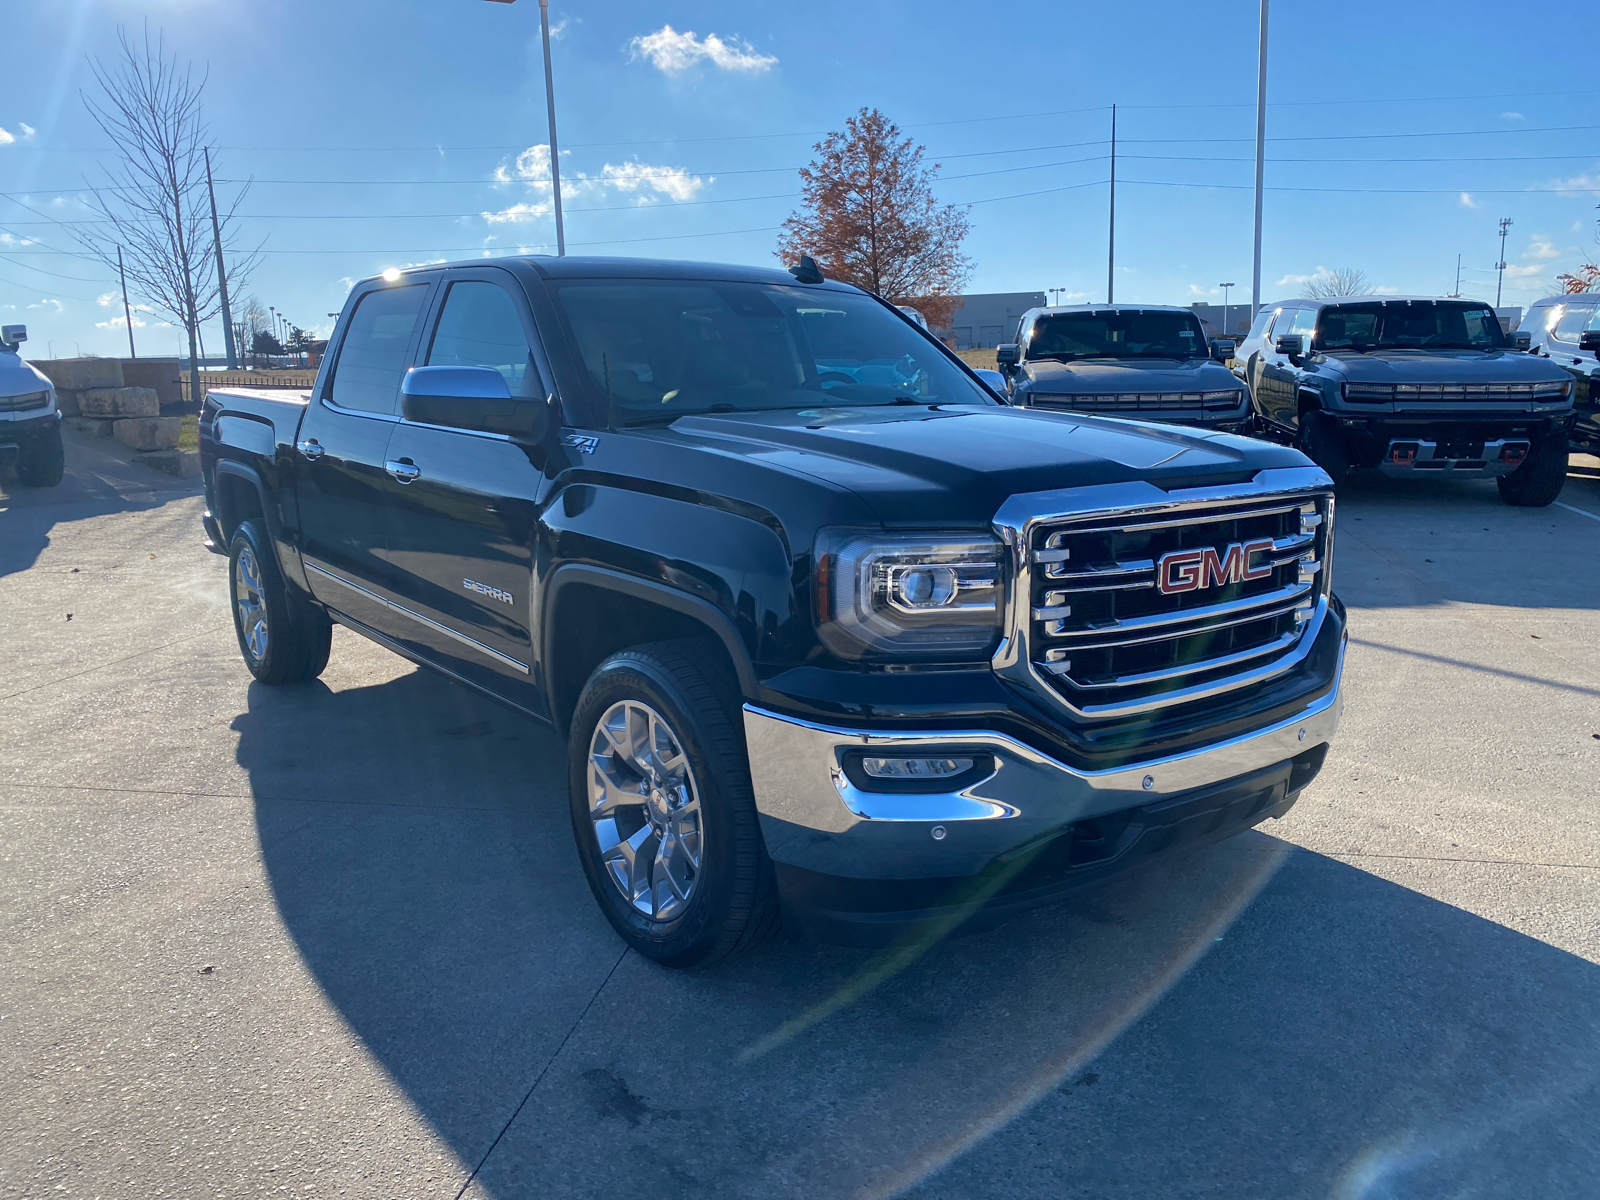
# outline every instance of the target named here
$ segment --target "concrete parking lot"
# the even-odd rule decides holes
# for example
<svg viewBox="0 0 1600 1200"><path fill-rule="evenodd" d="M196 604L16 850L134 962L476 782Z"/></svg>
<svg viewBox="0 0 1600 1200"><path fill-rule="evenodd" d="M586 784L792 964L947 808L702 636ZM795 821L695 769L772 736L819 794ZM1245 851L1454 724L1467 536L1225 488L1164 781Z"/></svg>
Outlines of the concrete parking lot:
<svg viewBox="0 0 1600 1200"><path fill-rule="evenodd" d="M1335 586L1352 611L1346 718L1324 774L1291 814L1162 873L932 947L908 961L788 939L707 970L673 973L624 952L586 891L566 817L562 747L550 732L341 630L322 681L279 691L253 685L238 657L226 605L225 563L201 548L199 491L74 440L65 484L47 493L0 487L0 1196L591 1196L1592 1196L1600 1156L1600 462L1578 457L1560 508L1511 510L1488 483L1402 484L1358 476L1340 499Z"/></svg>

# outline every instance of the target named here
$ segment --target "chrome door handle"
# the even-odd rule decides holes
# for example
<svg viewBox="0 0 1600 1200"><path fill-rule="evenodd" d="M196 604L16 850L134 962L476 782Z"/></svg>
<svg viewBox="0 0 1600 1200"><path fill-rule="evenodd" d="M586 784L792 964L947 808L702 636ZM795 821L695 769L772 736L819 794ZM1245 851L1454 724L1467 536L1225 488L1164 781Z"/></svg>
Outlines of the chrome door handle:
<svg viewBox="0 0 1600 1200"><path fill-rule="evenodd" d="M401 484L409 484L419 477L421 473L420 469L413 463L407 460L391 460L386 462L385 467L386 471Z"/></svg>
<svg viewBox="0 0 1600 1200"><path fill-rule="evenodd" d="M296 443L296 448L308 459L313 461L322 457L325 451L315 438L302 440Z"/></svg>

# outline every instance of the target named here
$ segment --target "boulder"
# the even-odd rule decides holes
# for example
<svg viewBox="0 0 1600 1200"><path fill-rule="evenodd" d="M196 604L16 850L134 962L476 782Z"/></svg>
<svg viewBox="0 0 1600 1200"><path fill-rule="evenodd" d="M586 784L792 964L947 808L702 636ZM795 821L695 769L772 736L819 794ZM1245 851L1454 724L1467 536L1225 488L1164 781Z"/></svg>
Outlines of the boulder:
<svg viewBox="0 0 1600 1200"><path fill-rule="evenodd" d="M160 413L159 399L155 390L147 388L119 387L86 390L79 395L79 408L82 415L104 417L158 417Z"/></svg>
<svg viewBox="0 0 1600 1200"><path fill-rule="evenodd" d="M59 411L66 417L77 417L82 413L79 404L79 395L78 391L60 389L56 390L56 400Z"/></svg>
<svg viewBox="0 0 1600 1200"><path fill-rule="evenodd" d="M137 455L135 461L167 474L182 478L197 476L200 472L200 457L198 451L170 449L143 452Z"/></svg>
<svg viewBox="0 0 1600 1200"><path fill-rule="evenodd" d="M90 357L58 360L29 360L33 365L51 379L58 389L81 390L96 388L121 388L124 384L121 362L116 359Z"/></svg>
<svg viewBox="0 0 1600 1200"><path fill-rule="evenodd" d="M182 417L149 417L145 418L126 418L114 422L113 436L117 442L132 449L142 451L168 450L176 448L181 433Z"/></svg>
<svg viewBox="0 0 1600 1200"><path fill-rule="evenodd" d="M111 437L114 422L108 419L80 417L66 417L66 424L75 431L86 436L97 438Z"/></svg>

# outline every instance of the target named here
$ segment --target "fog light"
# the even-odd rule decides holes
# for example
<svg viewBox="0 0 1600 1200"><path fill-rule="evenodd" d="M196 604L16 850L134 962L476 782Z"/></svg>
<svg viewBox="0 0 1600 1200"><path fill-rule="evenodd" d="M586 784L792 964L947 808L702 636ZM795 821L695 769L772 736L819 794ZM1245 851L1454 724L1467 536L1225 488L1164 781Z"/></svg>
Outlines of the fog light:
<svg viewBox="0 0 1600 1200"><path fill-rule="evenodd" d="M970 771L974 764L972 758L914 758L898 757L864 757L861 761L863 771L872 778L887 780L910 780L939 779L957 776Z"/></svg>
<svg viewBox="0 0 1600 1200"><path fill-rule="evenodd" d="M1528 443L1515 442L1503 445L1500 452L1499 459L1502 463L1513 466L1519 465L1526 459L1529 449Z"/></svg>
<svg viewBox="0 0 1600 1200"><path fill-rule="evenodd" d="M1417 443L1394 443L1390 449L1390 461L1397 466L1408 467L1414 465L1419 453L1419 447Z"/></svg>

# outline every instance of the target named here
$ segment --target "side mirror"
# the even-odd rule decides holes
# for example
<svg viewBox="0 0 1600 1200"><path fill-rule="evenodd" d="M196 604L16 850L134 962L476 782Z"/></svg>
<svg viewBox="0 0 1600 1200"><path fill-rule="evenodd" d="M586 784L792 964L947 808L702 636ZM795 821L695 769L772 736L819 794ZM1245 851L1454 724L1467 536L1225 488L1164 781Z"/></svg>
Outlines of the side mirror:
<svg viewBox="0 0 1600 1200"><path fill-rule="evenodd" d="M1211 356L1215 361L1226 364L1233 359L1237 346L1236 341L1231 339L1216 339L1211 344Z"/></svg>
<svg viewBox="0 0 1600 1200"><path fill-rule="evenodd" d="M1303 354L1303 335L1286 334L1277 338L1275 345L1276 352L1292 359L1296 358Z"/></svg>
<svg viewBox="0 0 1600 1200"><path fill-rule="evenodd" d="M1003 374L999 371L975 367L974 372L989 388L1000 396L1005 397L1008 392L1008 384Z"/></svg>
<svg viewBox="0 0 1600 1200"><path fill-rule="evenodd" d="M27 340L27 329L25 325L19 324L0 326L0 342L9 350L14 352L19 344Z"/></svg>
<svg viewBox="0 0 1600 1200"><path fill-rule="evenodd" d="M1532 341L1531 331L1515 331L1510 334L1510 341L1516 351L1527 352L1531 351Z"/></svg>
<svg viewBox="0 0 1600 1200"><path fill-rule="evenodd" d="M996 359L1001 368L1014 367L1021 362L1021 349L1019 344L1015 343L999 344L996 349Z"/></svg>
<svg viewBox="0 0 1600 1200"><path fill-rule="evenodd" d="M1600 353L1600 329L1580 332L1579 345L1582 350L1596 353Z"/></svg>
<svg viewBox="0 0 1600 1200"><path fill-rule="evenodd" d="M499 434L524 440L539 440L545 433L548 421L548 403L542 399L512 398L503 374L489 367L425 366L409 369L402 383L402 415L406 420L441 427Z"/></svg>

